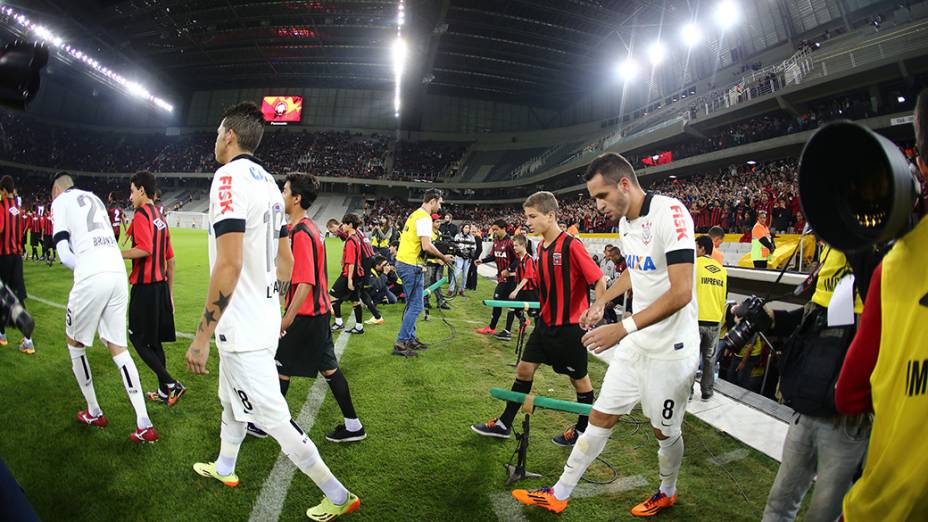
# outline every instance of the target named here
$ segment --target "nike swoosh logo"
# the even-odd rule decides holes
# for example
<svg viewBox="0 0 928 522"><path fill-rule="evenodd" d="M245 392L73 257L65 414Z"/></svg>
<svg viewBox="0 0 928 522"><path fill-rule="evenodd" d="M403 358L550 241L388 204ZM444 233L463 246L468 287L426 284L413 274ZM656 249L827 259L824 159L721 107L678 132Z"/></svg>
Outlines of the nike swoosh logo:
<svg viewBox="0 0 928 522"><path fill-rule="evenodd" d="M921 299L919 302L919 304L923 306L928 307L928 293L926 293Z"/></svg>
<svg viewBox="0 0 928 522"><path fill-rule="evenodd" d="M673 425L671 424L667 424L662 421L661 420L661 425L665 427L669 427Z"/></svg>

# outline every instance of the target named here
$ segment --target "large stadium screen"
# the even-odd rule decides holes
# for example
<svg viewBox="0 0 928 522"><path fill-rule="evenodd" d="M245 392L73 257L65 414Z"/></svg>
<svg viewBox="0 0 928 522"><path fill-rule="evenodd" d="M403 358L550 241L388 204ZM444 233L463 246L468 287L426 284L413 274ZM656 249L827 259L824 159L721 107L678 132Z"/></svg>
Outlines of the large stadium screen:
<svg viewBox="0 0 928 522"><path fill-rule="evenodd" d="M285 125L289 123L297 123L301 121L301 114L303 101L301 96L264 96L262 102L262 111L265 121L269 122L273 125Z"/></svg>

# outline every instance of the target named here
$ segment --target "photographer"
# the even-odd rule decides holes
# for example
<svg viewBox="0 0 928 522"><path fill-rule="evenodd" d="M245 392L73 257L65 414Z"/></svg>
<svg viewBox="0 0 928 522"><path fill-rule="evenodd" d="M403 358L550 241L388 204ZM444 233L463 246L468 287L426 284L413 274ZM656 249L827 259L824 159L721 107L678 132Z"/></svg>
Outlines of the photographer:
<svg viewBox="0 0 928 522"><path fill-rule="evenodd" d="M407 303L403 316L403 320L394 345L392 354L407 357L418 355L416 351L428 348L416 336L416 321L423 308L424 278L424 255L430 255L439 259L445 264L453 263L453 258L438 251L432 243L432 214L440 210L442 201L442 192L436 188L425 191L422 205L408 217L400 235L400 242L396 257L397 276L402 280Z"/></svg>
<svg viewBox="0 0 928 522"><path fill-rule="evenodd" d="M435 283L443 277L444 265L441 260L430 256L426 263L427 264L425 286L429 287ZM434 243L439 236L440 224L438 213L431 216L433 232L432 239ZM438 309L449 310L450 306L447 304L446 299L439 288L437 291L433 292L436 296ZM430 296L425 296L425 314L424 319L428 321L431 306L430 303ZM449 272L451 272L451 268L449 264Z"/></svg>
<svg viewBox="0 0 928 522"><path fill-rule="evenodd" d="M469 224L465 224L461 227L461 231L454 236L454 241L461 250L461 255L455 257L454 276L451 280L449 287L449 296L453 296L456 292L463 297L465 287L472 264L472 259L475 255L476 245L476 240L471 233L471 228Z"/></svg>
<svg viewBox="0 0 928 522"><path fill-rule="evenodd" d="M370 237L372 246L376 254L385 257L389 254L389 246L394 232L387 217L382 217L379 222L376 223Z"/></svg>
<svg viewBox="0 0 928 522"><path fill-rule="evenodd" d="M378 304L383 303L385 300L387 304L395 304L398 300L397 296L390 290L390 276L392 275L394 282L396 278L392 268L382 256L376 256L373 260L369 294L373 303Z"/></svg>
<svg viewBox="0 0 928 522"><path fill-rule="evenodd" d="M846 496L843 507L844 519L850 522L873 520L928 520L928 477L924 472L928 465L928 455L925 451L924 420L928 414L928 378L928 345L923 328L928 321L928 272L924 266L928 255L928 219L922 217L912 230L896 241L874 272L870 282L859 330L849 350L838 380L835 396L838 410L845 414L875 414L864 473ZM918 95L914 121L918 151L917 168L922 177L928 178L928 164L922 155L928 150L928 89Z"/></svg>
<svg viewBox="0 0 928 522"><path fill-rule="evenodd" d="M765 313L753 314L742 307L734 313L757 323L758 329L786 338L780 369L781 373L780 390L786 404L794 409L795 413L787 434L781 464L767 500L763 522L790 521L795 519L803 499L815 477L816 483L805 521L835 521L841 513L841 502L848 490L865 454L871 423L868 415L842 415L835 409L834 386L838 372L855 330L854 323L844 326L830 326L828 319L828 307L845 304L833 302L838 282L853 272L844 253L826 246L822 256L822 264L811 301L802 308L791 311L773 311L767 306L762 307ZM862 308L859 296L855 296L854 310L859 313ZM847 294L847 307L853 306Z"/></svg>

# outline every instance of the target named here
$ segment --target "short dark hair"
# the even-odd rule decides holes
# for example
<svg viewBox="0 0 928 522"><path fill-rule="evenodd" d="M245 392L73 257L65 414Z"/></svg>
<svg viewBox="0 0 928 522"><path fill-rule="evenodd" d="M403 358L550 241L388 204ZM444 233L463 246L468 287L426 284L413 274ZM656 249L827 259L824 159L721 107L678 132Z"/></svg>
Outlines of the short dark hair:
<svg viewBox="0 0 928 522"><path fill-rule="evenodd" d="M238 145L242 150L253 152L257 149L261 142L264 130L264 121L261 111L254 102L242 102L226 108L222 116L222 125L227 131L232 130L236 133Z"/></svg>
<svg viewBox="0 0 928 522"><path fill-rule="evenodd" d="M399 242L397 241L393 241L388 245L395 248L399 248Z"/></svg>
<svg viewBox="0 0 928 522"><path fill-rule="evenodd" d="M429 189L424 192L423 199L423 203L427 203L430 201L444 197L443 196L443 192L439 189Z"/></svg>
<svg viewBox="0 0 928 522"><path fill-rule="evenodd" d="M360 228L361 224L360 218L356 214L352 213L346 213L342 220L342 224L349 224L355 229Z"/></svg>
<svg viewBox="0 0 928 522"><path fill-rule="evenodd" d="M923 157L924 161L928 162L928 88L921 90L918 96L916 105L915 116L916 144L919 154Z"/></svg>
<svg viewBox="0 0 928 522"><path fill-rule="evenodd" d="M311 206L318 196L320 185L317 178L313 174L299 173L291 173L286 176L285 181L290 183L290 190L292 195L301 197L300 207L305 210Z"/></svg>
<svg viewBox="0 0 928 522"><path fill-rule="evenodd" d="M372 266L376 267L382 264L382 263L386 263L387 261L383 256L377 255L373 258L372 262Z"/></svg>
<svg viewBox="0 0 928 522"><path fill-rule="evenodd" d="M12 193L15 189L14 182L10 175L4 175L0 181L0 189L4 190L4 191Z"/></svg>
<svg viewBox="0 0 928 522"><path fill-rule="evenodd" d="M132 175L130 179L131 184L135 185L135 187L144 189L148 198L153 198L157 191L157 182L154 174L148 171L139 171Z"/></svg>
<svg viewBox="0 0 928 522"><path fill-rule="evenodd" d="M551 212L557 212L559 208L559 205L556 198L553 193L546 191L540 191L532 194L523 202L523 208L533 208L542 213L547 214Z"/></svg>
<svg viewBox="0 0 928 522"><path fill-rule="evenodd" d="M507 227L507 223L502 219L498 219L492 223L497 227L505 230Z"/></svg>
<svg viewBox="0 0 928 522"><path fill-rule="evenodd" d="M709 236L705 235L700 235L695 240L697 246L702 247L706 255L712 254L714 246L712 240Z"/></svg>
<svg viewBox="0 0 928 522"><path fill-rule="evenodd" d="M513 243L527 244L527 237L523 234L516 234L512 239Z"/></svg>
<svg viewBox="0 0 928 522"><path fill-rule="evenodd" d="M585 172L583 177L585 182L591 181L596 175L600 175L617 184L622 178L627 178L636 186L640 186L633 167L624 157L616 153L609 152L599 156L592 161Z"/></svg>
<svg viewBox="0 0 928 522"><path fill-rule="evenodd" d="M333 226L333 225L337 226L340 224L338 220L334 218L330 218L326 223L326 227Z"/></svg>
<svg viewBox="0 0 928 522"><path fill-rule="evenodd" d="M708 235L711 237L724 237L725 233L723 229L719 226L712 226L708 231Z"/></svg>

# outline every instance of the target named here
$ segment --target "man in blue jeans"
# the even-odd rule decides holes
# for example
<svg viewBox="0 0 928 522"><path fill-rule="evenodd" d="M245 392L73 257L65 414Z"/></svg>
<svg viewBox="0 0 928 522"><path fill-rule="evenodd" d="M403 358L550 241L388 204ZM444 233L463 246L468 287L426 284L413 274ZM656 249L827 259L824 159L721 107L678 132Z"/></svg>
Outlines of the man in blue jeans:
<svg viewBox="0 0 928 522"><path fill-rule="evenodd" d="M453 257L440 253L432 242L432 214L440 211L442 200L442 192L437 189L429 189L424 193L422 205L408 217L402 229L396 256L396 271L403 284L406 297L406 308L404 312L402 324L393 349L393 355L408 357L418 356L418 351L428 349L416 336L416 322L423 309L423 301L426 255L439 259L445 265L453 263Z"/></svg>

